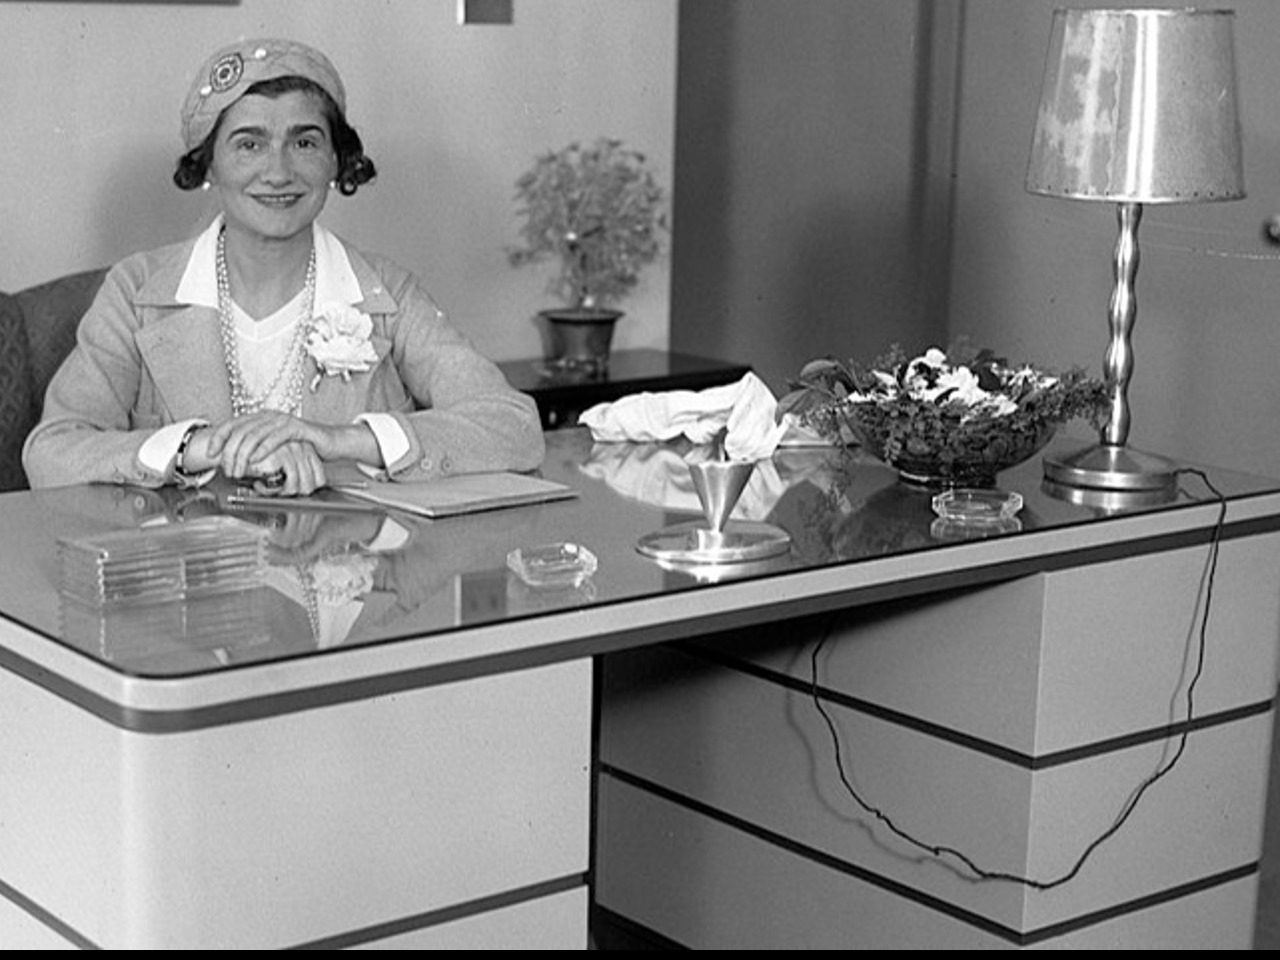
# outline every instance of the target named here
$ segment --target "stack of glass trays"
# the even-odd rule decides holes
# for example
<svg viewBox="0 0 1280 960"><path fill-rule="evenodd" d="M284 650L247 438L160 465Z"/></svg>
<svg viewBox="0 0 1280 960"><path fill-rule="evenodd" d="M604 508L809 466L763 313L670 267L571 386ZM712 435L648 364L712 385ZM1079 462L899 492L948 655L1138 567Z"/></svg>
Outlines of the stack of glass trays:
<svg viewBox="0 0 1280 960"><path fill-rule="evenodd" d="M115 532L59 542L62 595L88 605L132 605L192 599L259 587L265 570L268 531L233 517L211 516L187 522Z"/></svg>

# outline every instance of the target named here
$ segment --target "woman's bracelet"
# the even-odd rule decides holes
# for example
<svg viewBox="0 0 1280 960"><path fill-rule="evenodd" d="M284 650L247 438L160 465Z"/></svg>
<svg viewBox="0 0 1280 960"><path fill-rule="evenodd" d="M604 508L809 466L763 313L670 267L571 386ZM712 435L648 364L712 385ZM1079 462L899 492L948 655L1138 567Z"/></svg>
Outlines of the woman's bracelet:
<svg viewBox="0 0 1280 960"><path fill-rule="evenodd" d="M186 470L185 456L190 443L194 435L203 427L199 424L192 424L184 432L179 442L174 459L174 470L176 475L187 478L192 475Z"/></svg>

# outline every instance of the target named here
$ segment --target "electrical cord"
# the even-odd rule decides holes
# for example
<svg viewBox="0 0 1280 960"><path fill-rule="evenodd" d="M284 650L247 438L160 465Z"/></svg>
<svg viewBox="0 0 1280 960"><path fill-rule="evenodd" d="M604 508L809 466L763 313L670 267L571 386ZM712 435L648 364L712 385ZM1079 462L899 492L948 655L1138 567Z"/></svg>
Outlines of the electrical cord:
<svg viewBox="0 0 1280 960"><path fill-rule="evenodd" d="M1009 872L984 869L965 853L951 846L931 844L921 840L899 827L885 812L864 800L852 784L846 772L837 727L818 696L818 656L830 635L830 629L820 638L811 654L811 695L817 710L824 721L833 743L835 763L839 778L847 793L863 811L882 823L895 835L909 844L939 859L951 858L959 862L977 879L1010 881L1037 890L1047 890L1063 885L1077 876L1087 860L1098 847L1117 832L1128 819L1147 790L1172 770L1184 752L1194 711L1194 691L1205 666L1206 637L1211 601L1227 507L1226 498L1212 483L1204 472L1195 468L1179 468L1174 475L1187 474L1198 476L1219 502L1219 512L1211 537L1210 548L1200 587L1204 602L1198 633L1196 668L1186 691L1186 722L1173 755L1164 762L1133 791L1110 827L1088 844L1073 866L1062 875L1050 880L1041 880Z"/></svg>

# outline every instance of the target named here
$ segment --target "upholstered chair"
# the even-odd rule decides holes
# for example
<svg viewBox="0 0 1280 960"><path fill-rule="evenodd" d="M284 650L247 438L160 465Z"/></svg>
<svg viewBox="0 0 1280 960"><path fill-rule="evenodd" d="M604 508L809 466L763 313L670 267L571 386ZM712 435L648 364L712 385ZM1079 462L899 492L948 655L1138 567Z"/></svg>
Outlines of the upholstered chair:
<svg viewBox="0 0 1280 960"><path fill-rule="evenodd" d="M95 269L58 278L12 294L0 293L0 491L26 489L28 482L21 465L21 450L26 437L41 415L45 391L50 380L73 346L78 323L90 305L105 276L106 269Z"/></svg>

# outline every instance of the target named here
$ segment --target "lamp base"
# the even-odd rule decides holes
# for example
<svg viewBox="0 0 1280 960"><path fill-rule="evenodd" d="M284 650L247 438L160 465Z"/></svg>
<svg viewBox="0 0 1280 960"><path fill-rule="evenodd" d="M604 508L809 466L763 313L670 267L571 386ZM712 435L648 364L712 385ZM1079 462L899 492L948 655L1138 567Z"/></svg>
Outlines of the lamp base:
<svg viewBox="0 0 1280 960"><path fill-rule="evenodd" d="M1104 516L1169 503L1177 498L1177 487L1173 486L1165 488L1144 490L1112 490L1066 485L1046 478L1042 484L1042 491L1057 499L1092 509Z"/></svg>
<svg viewBox="0 0 1280 960"><path fill-rule="evenodd" d="M1065 486L1118 491L1164 491L1174 488L1176 467L1172 461L1125 446L1102 443L1062 457L1046 456L1043 461L1044 475L1048 481Z"/></svg>

